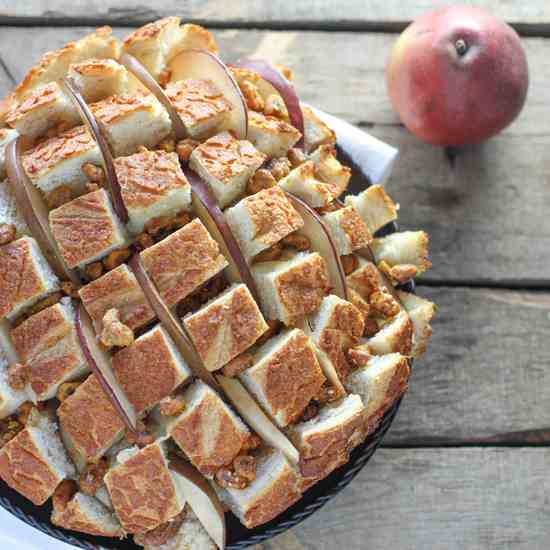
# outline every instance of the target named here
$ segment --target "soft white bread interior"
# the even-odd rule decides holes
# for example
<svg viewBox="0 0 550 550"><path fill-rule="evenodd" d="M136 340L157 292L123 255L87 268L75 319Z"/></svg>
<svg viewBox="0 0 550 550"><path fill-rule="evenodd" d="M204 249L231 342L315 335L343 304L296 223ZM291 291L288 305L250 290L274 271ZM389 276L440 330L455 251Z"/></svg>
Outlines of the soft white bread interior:
<svg viewBox="0 0 550 550"><path fill-rule="evenodd" d="M26 428L0 450L0 477L12 488L37 505L42 505L53 493L58 485L65 479L75 475L75 469L67 455L59 436L57 424L45 416L38 414L35 409Z"/></svg>
<svg viewBox="0 0 550 550"><path fill-rule="evenodd" d="M15 412L21 404L28 400L27 389L17 390L13 389L9 382L9 368L17 357L10 338L8 328L2 323L0 323L0 419L3 419Z"/></svg>
<svg viewBox="0 0 550 550"><path fill-rule="evenodd" d="M304 223L302 218L281 188L273 187L258 192L243 199L234 206L226 210L225 214L228 223L246 257L250 258L273 245L291 233L303 227Z"/></svg>
<svg viewBox="0 0 550 550"><path fill-rule="evenodd" d="M266 157L247 140L238 140L228 132L223 132L209 139L194 149L190 157L190 166L210 187L221 208L224 208L244 194L248 180L263 163Z"/></svg>
<svg viewBox="0 0 550 550"><path fill-rule="evenodd" d="M301 105L304 121L304 132L305 148L307 152L312 152L320 146L323 145L327 145L334 146L336 143L336 137L333 131L322 121L315 115L311 108L301 103Z"/></svg>
<svg viewBox="0 0 550 550"><path fill-rule="evenodd" d="M378 264L385 261L390 267L407 264L415 266L418 270L418 274L423 273L431 267L431 263L428 257L428 236L426 232L422 231L405 231L391 234L384 237L374 239L370 246Z"/></svg>
<svg viewBox="0 0 550 550"><path fill-rule="evenodd" d="M287 325L291 324L298 318L316 311L320 305L323 298L329 290L328 274L325 260L317 253L305 253L298 254L287 260L258 263L252 266L252 271L260 296L263 310L269 319L278 319Z"/></svg>
<svg viewBox="0 0 550 550"><path fill-rule="evenodd" d="M4 179L6 177L5 158L5 149L8 143L14 139L18 136L18 132L10 128L0 128L0 179Z"/></svg>
<svg viewBox="0 0 550 550"><path fill-rule="evenodd" d="M422 298L415 294L399 291L398 294L400 300L407 311L412 322L414 330L414 342L411 354L415 357L419 357L425 353L427 345L432 333L432 328L430 323L436 311L436 305L432 302Z"/></svg>
<svg viewBox="0 0 550 550"><path fill-rule="evenodd" d="M44 257L36 242L32 237L25 236L0 248L0 319L5 317L9 320L13 320L27 308L31 307L43 298L59 289L59 281Z"/></svg>
<svg viewBox="0 0 550 550"><path fill-rule="evenodd" d="M367 227L354 207L346 207L323 215L323 219L328 227L336 247L339 256L351 254L354 251L367 246L372 241L372 237Z"/></svg>
<svg viewBox="0 0 550 550"><path fill-rule="evenodd" d="M9 180L6 180L0 183L0 224L13 225L16 230L16 238L31 234L25 219L17 206L16 198Z"/></svg>
<svg viewBox="0 0 550 550"><path fill-rule="evenodd" d="M397 352L407 356L411 354L413 347L414 340L413 325L408 313L404 310L402 310L386 324L376 334L365 341L366 348L374 355L382 355L390 353Z"/></svg>
<svg viewBox="0 0 550 550"><path fill-rule="evenodd" d="M268 158L276 158L286 156L287 152L291 148L298 142L301 137L300 132L290 124L279 118L272 116L268 116L256 111L249 111L248 120L249 124L248 129L248 137L258 150L267 155Z"/></svg>
<svg viewBox="0 0 550 550"><path fill-rule="evenodd" d="M246 527L250 529L267 522L279 515L300 498L299 478L297 473L288 461L282 452L268 449L258 456L256 478L245 489L241 490L232 488L222 489L217 488L221 498Z"/></svg>
<svg viewBox="0 0 550 550"><path fill-rule="evenodd" d="M372 234L391 222L397 220L398 207L385 191L383 186L379 185L372 185L357 195L348 195L345 200L346 205L355 207L366 224Z"/></svg>
<svg viewBox="0 0 550 550"><path fill-rule="evenodd" d="M351 176L351 169L341 164L337 158L334 146L330 145L321 145L311 153L309 157L315 164L317 177L321 180L335 185L339 190L341 194L346 190Z"/></svg>

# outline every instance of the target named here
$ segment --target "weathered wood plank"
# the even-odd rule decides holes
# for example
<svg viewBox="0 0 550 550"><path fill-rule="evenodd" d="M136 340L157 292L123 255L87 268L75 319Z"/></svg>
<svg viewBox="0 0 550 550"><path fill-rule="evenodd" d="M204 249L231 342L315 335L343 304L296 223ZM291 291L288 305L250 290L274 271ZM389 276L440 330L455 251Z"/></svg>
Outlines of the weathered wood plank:
<svg viewBox="0 0 550 550"><path fill-rule="evenodd" d="M419 143L403 129L391 109L385 88L383 63L394 37L382 34L271 32L230 30L216 32L227 60L250 54L269 56L273 60L289 64L295 70L297 87L304 99L351 122L362 124L375 135L400 147L402 156L388 187L402 204L401 221L405 228L425 227L431 234L434 269L426 275L428 280L513 285L550 285L550 252L546 244L550 238L550 222L546 207L550 165L546 159L550 144L550 113L544 99L550 86L550 63L546 54L547 45L543 39L525 39L531 67L532 79L529 101L519 120L500 136L459 156L453 172L441 149ZM3 28L0 37L0 55L9 72L18 80L43 52L83 35L87 28ZM0 79L0 93L6 93L12 84L4 73ZM327 54L327 43L338 55ZM116 33L122 37L128 30L118 28Z"/></svg>
<svg viewBox="0 0 550 550"><path fill-rule="evenodd" d="M28 0L16 3L11 0L0 0L0 19L4 21L34 22L43 20L60 23L105 22L118 25L138 25L168 15L178 14L185 19L210 23L215 25L258 24L286 27L292 24L315 28L399 29L408 21L433 8L453 3L446 0L421 0L414 2L402 2L398 0L342 0L338 2L323 0L300 2L287 2L283 0L274 0L269 2L209 0L189 0L185 3L168 0L159 5L137 4L131 0L120 0L115 4L110 0ZM528 2L508 2L504 0L480 0L474 3L501 18L518 25L529 33L535 30L548 31L550 15L550 8L544 0L532 0Z"/></svg>
<svg viewBox="0 0 550 550"><path fill-rule="evenodd" d="M477 443L485 441L497 443L534 443L548 441L548 434L539 434L538 442L532 434L509 434L513 432L550 428L550 347L547 342L550 326L550 294L481 289L418 287L419 294L433 300L438 306L431 345L426 356L415 364L408 394L404 400L398 415L384 441L386 445L420 445Z"/></svg>
<svg viewBox="0 0 550 550"><path fill-rule="evenodd" d="M361 473L345 491L321 510L292 531L256 548L266 550L332 550L339 547L348 550L384 550L390 548L402 550L432 549L437 550L528 550L547 547L550 534L548 494L550 483L547 473L550 466L550 449L433 449L379 450Z"/></svg>

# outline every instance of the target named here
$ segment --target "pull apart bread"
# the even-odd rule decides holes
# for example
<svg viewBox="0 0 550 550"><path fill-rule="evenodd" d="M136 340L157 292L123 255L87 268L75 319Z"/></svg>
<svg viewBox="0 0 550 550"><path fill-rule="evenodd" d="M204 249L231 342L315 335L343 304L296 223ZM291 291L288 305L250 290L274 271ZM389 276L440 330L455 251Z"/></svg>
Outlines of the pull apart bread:
<svg viewBox="0 0 550 550"><path fill-rule="evenodd" d="M0 478L38 506L53 498L52 523L70 530L109 537L133 536L136 543L148 549L212 548L225 546L225 511L232 511L248 529L271 521L301 498L302 493L348 461L351 452L375 431L382 417L407 389L411 359L425 352L435 308L428 300L395 288L429 269L427 234L419 230L378 236L378 231L396 219L398 207L379 184L341 200L352 172L336 158L334 133L309 107L299 104L288 69L249 59L229 68L219 60L213 36L206 29L169 17L136 30L121 43L105 28L44 56L6 100L0 135L0 171L10 176L0 186Z"/></svg>

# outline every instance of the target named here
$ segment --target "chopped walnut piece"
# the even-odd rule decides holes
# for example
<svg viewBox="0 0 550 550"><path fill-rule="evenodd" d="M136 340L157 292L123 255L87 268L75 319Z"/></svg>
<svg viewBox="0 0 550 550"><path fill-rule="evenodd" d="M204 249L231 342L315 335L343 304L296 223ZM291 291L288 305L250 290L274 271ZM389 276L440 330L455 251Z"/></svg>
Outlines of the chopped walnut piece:
<svg viewBox="0 0 550 550"><path fill-rule="evenodd" d="M267 168L271 173L276 180L278 181L282 179L287 176L290 172L291 167L290 162L286 157L282 157L273 159L268 163Z"/></svg>
<svg viewBox="0 0 550 550"><path fill-rule="evenodd" d="M81 385L81 382L67 382L60 385L57 391L56 397L60 402L64 402L68 398L75 393L76 389Z"/></svg>
<svg viewBox="0 0 550 550"><path fill-rule="evenodd" d="M357 256L353 254L345 255L340 257L345 274L349 275L358 268L359 262Z"/></svg>
<svg viewBox="0 0 550 550"><path fill-rule="evenodd" d="M158 77L158 83L159 83L161 87L165 88L168 84L171 78L172 73L170 69L166 68L160 72L160 73Z"/></svg>
<svg viewBox="0 0 550 550"><path fill-rule="evenodd" d="M355 368L360 368L365 366L371 358L372 356L369 350L364 348L350 348L347 353L350 360L351 365Z"/></svg>
<svg viewBox="0 0 550 550"><path fill-rule="evenodd" d="M243 478L249 482L255 481L256 477L256 473L257 465L255 457L248 455L239 455L234 459L233 463L233 467L236 475Z"/></svg>
<svg viewBox="0 0 550 550"><path fill-rule="evenodd" d="M332 402L339 398L339 393L337 389L333 386L326 382L320 389L318 393L315 397L315 400L321 405Z"/></svg>
<svg viewBox="0 0 550 550"><path fill-rule="evenodd" d="M379 330L379 326L375 319L370 318L366 318L365 321L365 326L363 334L363 336L367 337L374 336Z"/></svg>
<svg viewBox="0 0 550 550"><path fill-rule="evenodd" d="M212 278L197 291L197 295L202 304L219 295L222 291L226 285L226 281L223 277L218 275Z"/></svg>
<svg viewBox="0 0 550 550"><path fill-rule="evenodd" d="M160 412L163 416L176 416L183 412L186 408L186 401L182 395L176 395L174 396L169 396L162 399L159 404Z"/></svg>
<svg viewBox="0 0 550 550"><path fill-rule="evenodd" d="M186 225L191 221L191 217L190 213L183 211L182 211L177 214L173 220L172 225L174 229L179 229Z"/></svg>
<svg viewBox="0 0 550 550"><path fill-rule="evenodd" d="M28 310L28 315L30 316L35 314L49 307L58 303L63 297L62 292L56 292L51 294L33 306Z"/></svg>
<svg viewBox="0 0 550 550"><path fill-rule="evenodd" d="M151 235L154 236L163 230L171 227L172 218L168 216L162 216L160 217L154 218L147 222L145 226L145 231Z"/></svg>
<svg viewBox="0 0 550 550"><path fill-rule="evenodd" d="M149 233L142 233L136 237L135 245L136 245L139 250L144 250L154 245L156 243L155 242Z"/></svg>
<svg viewBox="0 0 550 550"><path fill-rule="evenodd" d="M26 364L16 363L9 368L8 375L8 383L10 387L14 390L19 391L23 390L30 379L31 371L30 367Z"/></svg>
<svg viewBox="0 0 550 550"><path fill-rule="evenodd" d="M303 423L312 419L317 415L319 411L319 407L316 403L312 402L306 407L300 419Z"/></svg>
<svg viewBox="0 0 550 550"><path fill-rule="evenodd" d="M311 248L311 244L310 240L305 236L294 233L289 235L282 239L281 244L286 247L291 247L299 251L306 251Z"/></svg>
<svg viewBox="0 0 550 550"><path fill-rule="evenodd" d="M56 489L52 497L52 503L55 510L64 510L70 501L78 491L78 486L74 480L66 479L61 482Z"/></svg>
<svg viewBox="0 0 550 550"><path fill-rule="evenodd" d="M304 151L298 148L292 148L288 151L287 155L292 167L295 168L303 164L306 160L306 156Z"/></svg>
<svg viewBox="0 0 550 550"><path fill-rule="evenodd" d="M168 522L164 523L153 529L144 533L140 533L134 534L134 542L138 545L145 547L159 547L163 546L177 534L181 527L185 519L186 513L185 508L181 513ZM185 545L182 550L190 549L191 550L189 546Z"/></svg>
<svg viewBox="0 0 550 550"><path fill-rule="evenodd" d="M79 298L78 289L74 283L70 281L63 281L60 286L62 291L65 295L74 299L78 299Z"/></svg>
<svg viewBox="0 0 550 550"><path fill-rule="evenodd" d="M109 461L105 458L101 458L96 464L88 464L85 470L81 474L79 480L79 486L81 491L88 496L95 496L96 492L104 483L104 478L109 468Z"/></svg>
<svg viewBox="0 0 550 550"><path fill-rule="evenodd" d="M98 261L90 264L85 267L85 272L88 278L92 281L98 279L102 275L104 270L102 262Z"/></svg>
<svg viewBox="0 0 550 550"><path fill-rule="evenodd" d="M102 344L108 347L129 347L134 341L134 334L132 329L121 322L119 309L113 308L106 312L102 320L103 328L100 339Z"/></svg>
<svg viewBox="0 0 550 550"><path fill-rule="evenodd" d="M16 417L12 416L7 418L0 421L0 448L16 437L19 432L23 430L24 426Z"/></svg>
<svg viewBox="0 0 550 550"><path fill-rule="evenodd" d="M34 407L33 403L27 401L21 405L17 411L17 418L20 423L24 426L28 424L31 413Z"/></svg>
<svg viewBox="0 0 550 550"><path fill-rule="evenodd" d="M172 138L167 138L157 145L157 148L164 151L168 153L171 153L176 151L176 143L174 139Z"/></svg>
<svg viewBox="0 0 550 550"><path fill-rule="evenodd" d="M220 487L224 488L228 488L228 487L237 489L242 490L246 488L248 484L247 479L241 476L236 475L234 472L227 468L222 468L216 472L215 476L215 480Z"/></svg>
<svg viewBox="0 0 550 550"><path fill-rule="evenodd" d="M378 269L388 276L393 283L404 283L416 277L418 273L418 269L416 265L412 264L399 264L394 266L390 266L384 260L378 264Z"/></svg>
<svg viewBox="0 0 550 550"><path fill-rule="evenodd" d="M277 185L277 182L271 172L265 169L259 169L249 181L247 185L247 192L250 194L254 194L265 189L268 189Z"/></svg>
<svg viewBox="0 0 550 550"><path fill-rule="evenodd" d="M15 240L16 234L17 232L16 227L12 224L0 223L0 245L5 245L10 243Z"/></svg>
<svg viewBox="0 0 550 550"><path fill-rule="evenodd" d="M269 328L256 342L256 346L260 346L268 340L277 334L281 329L283 325L282 322L276 319L266 319L266 322Z"/></svg>
<svg viewBox="0 0 550 550"><path fill-rule="evenodd" d="M252 353L248 352L244 352L232 360L223 367L222 370L223 375L229 377L235 377L243 372L253 365L254 357Z"/></svg>
<svg viewBox="0 0 550 550"><path fill-rule="evenodd" d="M106 270L109 271L114 269L124 263L131 256L131 252L129 248L125 248L112 251L102 262Z"/></svg>
<svg viewBox="0 0 550 550"><path fill-rule="evenodd" d="M387 318L393 317L399 313L400 309L399 303L395 300L391 294L382 289L374 292L369 296L369 303L373 310Z"/></svg>
<svg viewBox="0 0 550 550"><path fill-rule="evenodd" d="M337 211L342 209L344 207L337 201L333 201L328 204L324 206L316 208L317 212L322 215L328 213Z"/></svg>
<svg viewBox="0 0 550 550"><path fill-rule="evenodd" d="M256 434L252 432L244 442L241 448L242 453L243 452L257 449L262 445L262 441L260 437Z"/></svg>
<svg viewBox="0 0 550 550"><path fill-rule="evenodd" d="M136 429L136 433L128 430L125 433L125 437L126 441L132 445L136 445L139 447L144 447L151 444L155 441L155 437L147 432L146 426L144 422L140 420L137 424Z"/></svg>
<svg viewBox="0 0 550 550"><path fill-rule="evenodd" d="M95 165L91 163L86 163L81 166L81 170L86 176L90 182L96 184L100 186L104 184L106 180L105 172L103 168Z"/></svg>
<svg viewBox="0 0 550 550"><path fill-rule="evenodd" d="M272 116L283 119L288 119L288 111L284 102L281 96L277 94L271 94L265 102L264 113L265 115Z"/></svg>
<svg viewBox="0 0 550 550"><path fill-rule="evenodd" d="M279 243L277 243L265 250L264 250L255 256L253 260L254 263L258 263L278 260L281 256L283 252L283 246Z"/></svg>
<svg viewBox="0 0 550 550"><path fill-rule="evenodd" d="M54 209L59 207L71 201L73 197L72 190L69 186L59 186L47 194L46 199L47 204L50 209Z"/></svg>
<svg viewBox="0 0 550 550"><path fill-rule="evenodd" d="M265 106L264 101L256 85L249 81L247 80L242 82L240 87L246 102L248 109L254 111L263 112Z"/></svg>
<svg viewBox="0 0 550 550"><path fill-rule="evenodd" d="M200 144L198 141L188 138L181 140L177 143L176 147L176 151L181 162L188 162L192 152Z"/></svg>

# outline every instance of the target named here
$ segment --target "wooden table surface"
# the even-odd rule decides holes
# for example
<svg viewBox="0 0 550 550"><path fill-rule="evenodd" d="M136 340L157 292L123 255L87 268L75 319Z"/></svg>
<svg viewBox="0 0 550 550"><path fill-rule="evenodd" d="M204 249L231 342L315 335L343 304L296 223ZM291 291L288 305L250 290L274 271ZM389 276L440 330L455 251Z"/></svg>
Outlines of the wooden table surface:
<svg viewBox="0 0 550 550"><path fill-rule="evenodd" d="M402 204L401 225L405 228L423 228L430 232L433 269L420 281L419 292L439 304L431 347L426 357L415 365L411 388L383 445L355 482L326 507L297 528L265 544L260 548L285 550L380 549L537 549L550 547L550 213L550 4L547 0L471 2L512 23L522 35L530 66L531 82L527 105L519 119L500 136L458 155L453 165L440 149L424 145L407 133L391 109L385 89L384 68L390 46L408 21L441 2L426 0L168 0L150 4L128 0L0 0L0 96L5 94L42 53L85 34L91 25L110 24L121 37L132 27L171 13L213 28L227 60L244 53L267 57L293 67L301 98L363 128L400 148L401 158L387 189Z"/></svg>

